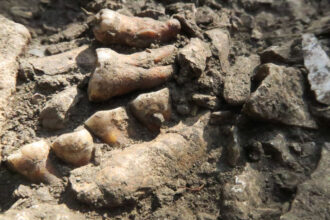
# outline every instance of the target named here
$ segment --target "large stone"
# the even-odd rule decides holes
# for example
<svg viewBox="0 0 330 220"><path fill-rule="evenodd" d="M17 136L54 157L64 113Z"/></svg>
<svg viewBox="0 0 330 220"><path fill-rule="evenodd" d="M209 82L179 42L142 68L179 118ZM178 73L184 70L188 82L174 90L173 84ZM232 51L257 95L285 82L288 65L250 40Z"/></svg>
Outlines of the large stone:
<svg viewBox="0 0 330 220"><path fill-rule="evenodd" d="M330 197L330 144L326 143L322 151L321 159L320 160L318 166L312 175L310 179L298 186L297 194L291 205L291 208L289 212L281 216L280 220L297 220L302 219L306 220L321 219L330 219L329 205Z"/></svg>
<svg viewBox="0 0 330 220"><path fill-rule="evenodd" d="M279 45L274 45L267 48L260 54L261 59L262 63L288 63L286 64L302 63L303 59L301 47L301 42L296 40L297 41L289 41Z"/></svg>
<svg viewBox="0 0 330 220"><path fill-rule="evenodd" d="M212 49L212 53L218 56L220 61L222 71L227 72L228 72L229 68L229 62L228 58L230 50L230 38L229 33L222 29L216 28L218 29L214 29L207 31L206 30L206 35L210 38L213 46L211 49Z"/></svg>
<svg viewBox="0 0 330 220"><path fill-rule="evenodd" d="M86 166L76 169L71 172L70 179L71 186L76 195L78 200L97 207L112 207L125 205L136 202L140 198L142 198L150 194L155 188L164 184L180 172L186 172L198 161L206 154L206 134L204 129L210 114L205 114L196 123L195 119L181 123L165 133L161 134L153 141L136 144L122 150L114 150L105 155L99 167ZM195 124L188 126L184 124Z"/></svg>
<svg viewBox="0 0 330 220"><path fill-rule="evenodd" d="M244 112L253 117L271 121L278 122L288 125L312 128L317 128L317 125L308 110L308 106L304 99L305 84L303 75L298 69L290 67L279 66L272 64L267 64L264 69L267 72L266 77L256 91L252 94L250 98L246 103L243 109Z"/></svg>
<svg viewBox="0 0 330 220"><path fill-rule="evenodd" d="M235 176L234 181L225 184L223 188L223 195L221 203L221 219L227 220L238 219L262 219L261 216L263 212L267 212L268 210L262 207L263 203L262 199L260 195L262 191L262 184L263 178L261 174L255 170L249 165L247 165L241 174Z"/></svg>
<svg viewBox="0 0 330 220"><path fill-rule="evenodd" d="M330 60L326 53L322 48L317 39L313 34L303 34L303 40L302 45L303 43L304 59L304 63L306 67L309 71L308 78L311 88L314 92L317 100L321 103L325 104L330 105Z"/></svg>
<svg viewBox="0 0 330 220"><path fill-rule="evenodd" d="M54 130L61 129L65 127L65 125L69 118L70 112L75 106L79 101L81 97L81 95L76 87L70 87L52 96L52 98L47 102L45 107L43 109L40 114L40 119L43 127Z"/></svg>
<svg viewBox="0 0 330 220"><path fill-rule="evenodd" d="M189 44L187 45L179 51L178 56L178 60L180 64L181 69L180 70L180 75L185 76L198 77L202 74L205 69L206 65L206 59L211 56L211 52L209 46L201 40L197 38L192 38Z"/></svg>
<svg viewBox="0 0 330 220"><path fill-rule="evenodd" d="M240 56L236 58L235 65L231 68L225 79L224 86L224 90L223 95L226 102L232 105L240 105L244 104L250 95L251 83L251 77L255 68L261 63L258 55L252 55L249 57Z"/></svg>
<svg viewBox="0 0 330 220"><path fill-rule="evenodd" d="M18 209L11 209L4 213L0 215L0 220L35 220L39 219L48 220L83 220L85 219L84 215L81 214L70 210L67 206L63 204L59 205L51 204L38 204L32 206L28 208Z"/></svg>
<svg viewBox="0 0 330 220"><path fill-rule="evenodd" d="M31 37L29 31L22 25L9 20L4 17L0 15L0 134L2 131L2 127L5 122L6 117L5 113L9 111L8 107L11 94L15 91L16 87L16 80L18 69L18 65L17 60L18 56L22 53L24 49ZM1 159L1 153L0 155L0 161ZM0 150L1 152L1 145Z"/></svg>

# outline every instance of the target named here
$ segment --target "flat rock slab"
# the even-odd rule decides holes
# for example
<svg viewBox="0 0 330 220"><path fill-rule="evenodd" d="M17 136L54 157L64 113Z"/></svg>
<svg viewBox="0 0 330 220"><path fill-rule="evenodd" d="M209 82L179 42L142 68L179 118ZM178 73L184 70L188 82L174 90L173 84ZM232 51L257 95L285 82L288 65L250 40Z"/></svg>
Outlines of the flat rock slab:
<svg viewBox="0 0 330 220"><path fill-rule="evenodd" d="M52 75L63 74L76 69L82 68L86 71L91 71L95 67L96 63L96 56L94 50L86 45L76 48L66 52L50 56L43 57L39 58L30 58L25 61L30 64L34 70L34 71L48 75Z"/></svg>
<svg viewBox="0 0 330 220"><path fill-rule="evenodd" d="M71 211L68 207L64 205L44 204L37 204L39 205L34 205L28 208L20 209L21 210L11 209L3 214L0 215L0 220L34 220L38 219L51 220L64 220L68 219L73 220L84 220L85 218L82 214Z"/></svg>
<svg viewBox="0 0 330 220"><path fill-rule="evenodd" d="M222 71L226 72L228 71L230 66L228 58L230 50L230 38L229 33L222 29L216 28L218 29L214 29L207 31L206 30L206 34L211 41L213 47L211 49L213 54L217 55L219 58L221 66Z"/></svg>
<svg viewBox="0 0 330 220"><path fill-rule="evenodd" d="M0 15L0 132L2 131L2 127L4 123L6 118L5 114L8 110L9 98L16 88L16 79L18 68L17 58L22 52L25 47L29 41L31 37L29 31L22 25L9 20L4 17ZM1 153L0 158L1 160ZM1 146L0 149L1 152Z"/></svg>
<svg viewBox="0 0 330 220"><path fill-rule="evenodd" d="M297 195L292 204L289 212L281 216L281 220L298 220L302 219L306 220L321 219L330 219L329 205L330 197L330 144L326 143L322 151L321 158L319 162L318 166L314 172L311 176L311 179L298 186L298 190Z"/></svg>
<svg viewBox="0 0 330 220"><path fill-rule="evenodd" d="M223 95L226 102L232 105L240 105L244 104L250 95L251 83L251 78L253 71L260 63L260 59L258 55L251 55L250 57L246 57L242 56L237 57L235 64L231 68L225 79L224 86L224 91Z"/></svg>
<svg viewBox="0 0 330 220"><path fill-rule="evenodd" d="M251 96L243 108L244 112L253 117L281 123L288 125L312 128L317 128L317 124L309 112L307 103L304 102L303 96L305 89L304 82L304 78L301 72L295 68L289 68L272 64L267 64L264 69L268 74L256 91Z"/></svg>
<svg viewBox="0 0 330 220"><path fill-rule="evenodd" d="M304 34L302 43L303 45L304 59L304 63L306 67L309 71L308 78L311 88L314 92L316 96L317 101L324 104L330 105L330 60L326 53L322 48L317 39L313 34Z"/></svg>

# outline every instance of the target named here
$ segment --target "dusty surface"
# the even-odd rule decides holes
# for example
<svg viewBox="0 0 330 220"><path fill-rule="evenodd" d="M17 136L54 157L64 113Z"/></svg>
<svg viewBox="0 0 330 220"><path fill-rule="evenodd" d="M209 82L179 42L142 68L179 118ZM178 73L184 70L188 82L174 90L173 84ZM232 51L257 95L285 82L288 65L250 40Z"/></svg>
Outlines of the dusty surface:
<svg viewBox="0 0 330 220"><path fill-rule="evenodd" d="M314 33L328 57L330 53L330 4L325 0L316 1L308 0L277 0L191 1L187 2L143 0L81 0L77 1L53 0L9 0L0 4L0 14L25 26L33 37L23 52L24 43L13 33L2 28L0 43L9 46L14 52L9 55L0 49L1 64L6 60L11 63L11 71L6 73L0 65L0 92L5 91L5 97L0 96L0 132L0 212L0 219L76 219L211 219L275 219L329 219L329 132L330 110L328 105L318 102L308 80L308 70L304 65L302 33ZM93 137L93 145L88 135L87 159L80 168L65 162L67 157L59 158L52 148L46 156L57 181L46 183L34 183L11 168L8 159L25 145L44 140L51 144L61 135L81 130L84 126ZM104 45L95 39L93 28L97 24L81 8L95 14L105 7L127 16L148 17L166 23L170 18L180 22L181 30L177 36L162 42L152 40L146 45L140 44L136 47L114 44ZM106 94L100 103L91 102L87 91L92 73L101 73L110 81L108 70L120 74L119 81L113 83L114 95ZM169 77L156 84L141 86L139 77L134 78L134 87L125 81L125 74L150 72L158 74L163 67L169 67ZM37 153L27 152L30 168L37 173L37 167L45 166L46 158L39 159ZM100 62L97 51L111 50L116 59ZM157 38L157 28L142 29L138 36ZM168 88L170 98L148 97L164 88ZM131 112L130 104L146 97L137 113ZM158 54L159 48L166 47L172 48L170 54ZM77 140L81 148L73 148L76 153L85 147L83 140ZM41 113L52 104L54 113ZM43 121L46 116L55 119ZM97 92L105 92L106 86ZM154 123L151 130L148 121ZM10 44L1 42L10 39ZM93 126L89 125L94 116ZM171 59L161 60L171 55ZM102 83L109 83L98 79Z"/></svg>

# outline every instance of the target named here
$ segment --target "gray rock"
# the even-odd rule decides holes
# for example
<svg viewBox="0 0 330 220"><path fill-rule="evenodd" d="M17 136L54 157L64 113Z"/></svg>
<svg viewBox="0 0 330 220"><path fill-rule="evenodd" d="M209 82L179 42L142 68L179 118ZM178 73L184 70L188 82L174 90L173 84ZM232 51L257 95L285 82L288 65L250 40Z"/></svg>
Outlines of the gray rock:
<svg viewBox="0 0 330 220"><path fill-rule="evenodd" d="M197 38L192 38L189 44L187 45L179 51L178 56L178 60L180 64L181 69L179 74L182 76L189 77L189 76L194 77L198 77L202 74L205 69L206 65L206 59L211 56L211 52L209 46L201 40Z"/></svg>
<svg viewBox="0 0 330 220"><path fill-rule="evenodd" d="M258 55L252 55L249 57L240 56L236 58L235 65L231 68L225 79L223 95L226 102L232 105L240 105L244 104L250 95L251 81L251 77L255 68L261 63Z"/></svg>
<svg viewBox="0 0 330 220"><path fill-rule="evenodd" d="M330 121L330 109L328 105L327 107L321 106L317 106L313 105L312 107L311 105L310 111L311 109L311 114L312 114L316 117L321 119L322 121L326 123Z"/></svg>
<svg viewBox="0 0 330 220"><path fill-rule="evenodd" d="M219 101L217 97L215 96L200 94L193 94L192 97L193 102L197 105L199 106L213 110L219 107Z"/></svg>
<svg viewBox="0 0 330 220"><path fill-rule="evenodd" d="M325 34L330 33L330 28L329 24L330 20L330 15L324 15L326 16L322 16L317 19L312 21L310 24L310 25L307 30L307 32L313 33L317 35ZM330 5L325 1L327 5L328 6ZM324 6L323 9L327 10Z"/></svg>
<svg viewBox="0 0 330 220"><path fill-rule="evenodd" d="M50 129L54 129L55 130L64 128L67 121L68 121L70 113L75 106L79 101L81 97L81 95L76 87L71 87L62 91L57 94L53 95L51 99L47 102L45 107L42 110L39 118L41 122L43 127Z"/></svg>
<svg viewBox="0 0 330 220"><path fill-rule="evenodd" d="M266 141L262 141L262 145L266 154L271 155L274 160L285 165L289 165L295 163L295 159L294 158L291 154L289 148L286 143L285 137L281 134L276 134L275 136L270 139Z"/></svg>
<svg viewBox="0 0 330 220"><path fill-rule="evenodd" d="M213 47L211 48L212 50L213 55L214 55L218 56L220 61L222 71L227 72L228 72L229 68L229 62L228 58L230 49L230 39L229 34L227 31L217 28L218 29L213 29L205 32L209 39L210 37Z"/></svg>
<svg viewBox="0 0 330 220"><path fill-rule="evenodd" d="M295 220L304 219L308 220L319 219L330 219L329 205L330 197L330 182L329 178L330 174L330 144L326 143L322 151L321 159L320 160L318 166L312 175L310 179L298 186L297 194L291 205L289 212L281 216L280 220Z"/></svg>
<svg viewBox="0 0 330 220"><path fill-rule="evenodd" d="M262 157L264 154L264 152L263 147L261 142L257 141L253 141L246 146L245 145L245 149L247 153L247 157L250 161L255 162L259 161Z"/></svg>
<svg viewBox="0 0 330 220"><path fill-rule="evenodd" d="M317 101L324 104L330 105L330 60L326 53L322 48L317 39L313 34L303 34L303 40L302 45L303 43L304 59L304 63L306 67L309 71L308 78L311 88L314 92L316 96Z"/></svg>
<svg viewBox="0 0 330 220"><path fill-rule="evenodd" d="M241 174L235 176L233 181L225 184L223 188L221 206L221 219L227 220L238 219L264 219L262 214L268 213L281 211L273 208L264 207L264 203L260 195L262 195L264 178L262 174L253 169L249 164L247 164Z"/></svg>
<svg viewBox="0 0 330 220"><path fill-rule="evenodd" d="M0 220L10 220L8 219L16 220L34 220L38 219L51 220L71 219L69 220L81 220L85 219L84 215L81 214L76 212L71 211L66 205L62 204L63 205L51 204L38 204L32 206L28 208L20 209L11 209L6 212L5 213L0 215Z"/></svg>
<svg viewBox="0 0 330 220"><path fill-rule="evenodd" d="M232 167L234 167L238 164L239 160L241 157L241 147L239 143L237 127L233 126L232 125L226 132L227 136L226 153L226 160L228 164Z"/></svg>
<svg viewBox="0 0 330 220"><path fill-rule="evenodd" d="M130 109L135 117L145 125L149 129L153 131L159 131L160 128L163 122L170 120L171 116L171 103L169 89L165 87L164 89L154 92L142 94L140 95L130 103Z"/></svg>
<svg viewBox="0 0 330 220"><path fill-rule="evenodd" d="M180 2L172 4L171 4L166 7L167 12L174 14L173 17L179 20L183 32L185 33L190 37L197 37L202 39L204 37L203 36L200 29L197 25L195 20L196 16L196 9L195 4L191 3L185 3Z"/></svg>
<svg viewBox="0 0 330 220"><path fill-rule="evenodd" d="M266 120L283 123L283 124L317 129L317 125L308 110L308 106L303 97L305 89L304 79L301 72L297 69L292 67L288 68L283 66L271 65L272 68L268 68L269 75L264 79L258 88L251 96L244 106L243 111L250 116Z"/></svg>
<svg viewBox="0 0 330 220"><path fill-rule="evenodd" d="M300 41L288 41L290 42L286 42L281 45L277 45L271 46L264 50L260 55L262 63L288 63L286 64L302 63L303 59L303 58Z"/></svg>
<svg viewBox="0 0 330 220"><path fill-rule="evenodd" d="M211 9L208 7L205 6L197 8L196 17L196 23L199 25L210 25L215 24L212 26L219 25L220 21L220 19L218 15Z"/></svg>

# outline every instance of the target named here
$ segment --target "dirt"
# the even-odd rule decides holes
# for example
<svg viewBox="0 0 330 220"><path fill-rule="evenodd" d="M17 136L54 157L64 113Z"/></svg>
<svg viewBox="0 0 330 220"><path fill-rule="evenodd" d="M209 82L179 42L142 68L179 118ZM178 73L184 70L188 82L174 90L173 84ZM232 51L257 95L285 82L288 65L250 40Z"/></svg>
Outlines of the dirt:
<svg viewBox="0 0 330 220"><path fill-rule="evenodd" d="M294 204L295 210L299 210L299 204L294 203L299 186L312 178L312 174L318 166L325 143L330 142L329 127L329 116L325 116L326 120L310 111L318 126L303 127L298 125L305 123L286 124L290 115L281 120L260 117L254 118L244 113L242 104L231 105L226 102L223 92L225 80L229 70L219 63L220 52L215 47L210 46L213 55L206 59L206 69L198 76L175 76L163 85L147 91L155 91L165 87L170 89L173 109L171 119L162 126L162 132L166 134L175 124L206 111L226 111L232 120L220 119L210 125L212 130L207 148L207 154L199 159L190 170L174 174L148 195L131 205L112 208L96 208L78 201L69 183L70 172L74 169L56 157L52 150L49 156L59 174L61 181L57 186L30 182L20 175L8 169L4 158L24 145L42 139L54 141L59 135L70 132L82 125L95 112L125 106L144 91L138 91L117 97L101 103L88 102L87 85L93 69L75 68L60 74L51 75L30 71L25 68L19 72L16 90L6 114L8 120L0 134L3 160L0 166L0 211L5 212L12 209L22 210L37 204L46 203L50 205L64 204L72 211L80 213L87 219L225 219L280 219ZM27 27L32 35L32 40L19 60L61 53L86 44L95 49L105 46L95 40L92 30L93 23L82 8L92 13L96 13L103 8L117 10L126 15L147 16L161 20L165 20L171 16L178 19L183 25L181 33L172 42L151 44L150 48L157 48L164 45L174 45L180 49L186 46L191 38L197 37L212 46L212 41L206 31L219 27L228 31L230 38L230 48L229 59L230 65L237 69L244 68L236 62L238 57L260 55L262 60L263 51L273 45L284 45L288 51L287 43L292 41L291 55L278 56L268 52L265 59L269 62L295 68L302 72L301 83L305 89L297 99L312 108L319 106L307 82L307 71L304 66L301 51L301 34L308 31L316 34L326 52L330 51L329 24L322 24L324 18L329 17L330 5L326 0L315 1L311 0L254 0L215 1L211 0L178 2L174 0L159 1L149 0L78 0L74 1L56 0L9 0L0 4L0 14ZM83 96L70 113L70 119L62 130L48 130L43 127L39 117L40 113L52 96L69 86L78 86ZM97 151L91 163L97 167L99 162L98 154L105 155L114 149L95 137ZM233 195L229 188L239 185L236 180L245 178L255 184L246 184L246 195ZM112 45L108 47L119 53L128 54L143 51L144 49L118 45ZM243 102L260 87L261 82L255 79L252 73L251 90L245 93ZM153 140L157 134L150 134L143 129L139 130L142 138L133 142L138 143ZM320 219L312 212L305 212L299 219ZM285 103L280 103L281 115L286 113ZM298 195L300 201L308 201L307 194ZM319 177L312 184L322 185L323 179ZM174 64L178 69L183 66L179 60ZM327 203L320 201L321 208L327 209ZM195 8L196 16L192 17L190 8ZM203 97L197 100L192 98L193 94ZM210 100L217 103L209 107ZM330 219L330 215L324 214L325 219ZM235 163L229 161L234 156ZM48 193L37 193L44 190Z"/></svg>

